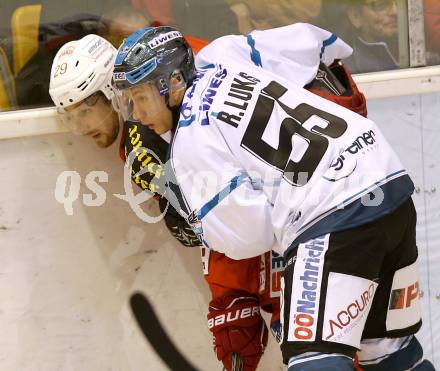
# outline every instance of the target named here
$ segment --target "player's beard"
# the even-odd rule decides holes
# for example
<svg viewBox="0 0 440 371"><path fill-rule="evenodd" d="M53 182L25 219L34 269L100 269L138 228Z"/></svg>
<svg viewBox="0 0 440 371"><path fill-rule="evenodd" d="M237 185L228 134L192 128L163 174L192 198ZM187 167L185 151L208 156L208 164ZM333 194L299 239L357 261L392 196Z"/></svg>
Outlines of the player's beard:
<svg viewBox="0 0 440 371"><path fill-rule="evenodd" d="M106 148L112 145L115 141L118 135L119 130L119 126L117 126L110 131L105 133L100 133L98 137L94 139L99 148Z"/></svg>

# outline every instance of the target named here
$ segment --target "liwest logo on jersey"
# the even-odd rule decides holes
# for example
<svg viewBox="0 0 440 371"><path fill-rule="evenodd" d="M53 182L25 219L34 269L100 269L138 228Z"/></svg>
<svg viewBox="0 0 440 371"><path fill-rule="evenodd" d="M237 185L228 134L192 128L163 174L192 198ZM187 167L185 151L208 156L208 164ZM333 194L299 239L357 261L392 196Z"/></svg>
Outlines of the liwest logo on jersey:
<svg viewBox="0 0 440 371"><path fill-rule="evenodd" d="M199 110L202 114L201 125L209 125L208 112L213 102L213 99L217 93L218 89L224 80L227 75L227 70L221 67L220 64L219 70L210 80L207 88L205 92L202 97L202 101L200 105Z"/></svg>
<svg viewBox="0 0 440 371"><path fill-rule="evenodd" d="M289 316L290 320L288 331L288 341L314 341L316 337L316 333L320 299L320 294L325 254L328 248L329 238L329 233L327 235L311 240L298 246L295 265L293 273L293 282L295 286L292 287L291 303Z"/></svg>
<svg viewBox="0 0 440 371"><path fill-rule="evenodd" d="M258 79L243 72L241 72L234 78L228 93L228 100L224 101L224 105L231 107L228 111L220 111L217 116L218 119L236 128L237 128L249 105L248 102L252 99L252 95L256 85L261 81Z"/></svg>
<svg viewBox="0 0 440 371"><path fill-rule="evenodd" d="M205 70L200 70L199 72L198 70L191 86L185 94L186 98L182 104L180 112L180 116L178 125L180 129L181 128L188 127L195 121L196 117L193 111L191 100L193 97L197 86L200 80L203 78L207 71Z"/></svg>

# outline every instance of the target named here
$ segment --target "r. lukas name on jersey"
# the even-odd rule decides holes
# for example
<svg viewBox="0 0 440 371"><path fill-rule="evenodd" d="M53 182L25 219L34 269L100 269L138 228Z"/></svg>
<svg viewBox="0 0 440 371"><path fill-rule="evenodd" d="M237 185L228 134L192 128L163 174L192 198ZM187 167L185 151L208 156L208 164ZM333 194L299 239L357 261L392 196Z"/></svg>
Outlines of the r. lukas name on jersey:
<svg viewBox="0 0 440 371"><path fill-rule="evenodd" d="M237 128L248 107L248 101L250 101L256 84L260 82L257 78L250 76L243 72L240 72L237 77L234 78L228 93L229 99L224 101L224 105L232 107L230 112L220 111L217 116L218 119L236 128Z"/></svg>

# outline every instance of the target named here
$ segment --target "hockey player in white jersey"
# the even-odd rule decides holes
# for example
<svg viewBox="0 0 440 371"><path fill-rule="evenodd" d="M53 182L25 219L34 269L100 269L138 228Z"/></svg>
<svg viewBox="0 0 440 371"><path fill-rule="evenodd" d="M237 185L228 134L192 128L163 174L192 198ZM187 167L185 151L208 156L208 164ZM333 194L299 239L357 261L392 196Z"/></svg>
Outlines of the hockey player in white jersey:
<svg viewBox="0 0 440 371"><path fill-rule="evenodd" d="M377 127L373 122L310 93L303 88L315 77L321 61L328 65L350 55L352 49L334 35L310 25L298 24L268 31L256 31L246 36L228 36L215 41L201 52L194 69L193 54L179 32L170 28L150 28L135 33L121 46L115 64L114 79L118 106L122 114L140 121L160 134L172 130L174 134L170 152L167 197L191 223L205 245L236 259L248 258L274 249L285 257L282 357L291 370L352 370L354 353L360 348L360 363L364 370L434 370L433 366L423 358L422 347L414 336L421 326L415 234L416 213L411 198L413 184L399 160Z"/></svg>

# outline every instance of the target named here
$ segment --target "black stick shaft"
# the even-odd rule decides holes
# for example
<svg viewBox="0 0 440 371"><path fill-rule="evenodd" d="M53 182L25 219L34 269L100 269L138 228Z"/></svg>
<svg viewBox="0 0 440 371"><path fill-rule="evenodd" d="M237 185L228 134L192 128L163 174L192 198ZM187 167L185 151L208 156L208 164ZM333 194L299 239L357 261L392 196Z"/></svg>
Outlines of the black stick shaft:
<svg viewBox="0 0 440 371"><path fill-rule="evenodd" d="M130 299L130 305L136 320L143 333L158 355L171 370L188 371L198 371L182 354L176 347L166 332L159 320L152 306L146 297L140 293L134 293Z"/></svg>

